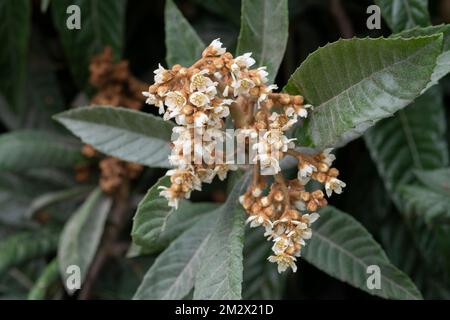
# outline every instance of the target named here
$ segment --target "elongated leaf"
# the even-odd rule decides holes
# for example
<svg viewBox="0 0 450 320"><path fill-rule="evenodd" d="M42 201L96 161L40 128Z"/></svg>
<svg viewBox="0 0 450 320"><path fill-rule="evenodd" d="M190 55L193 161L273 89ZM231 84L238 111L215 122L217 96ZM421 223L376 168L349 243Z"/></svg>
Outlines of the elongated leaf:
<svg viewBox="0 0 450 320"><path fill-rule="evenodd" d="M133 299L182 299L190 293L194 285L197 286L198 281L197 276L206 266L212 266L215 270L215 265L210 262L208 257L211 241L217 246L216 240L212 239L216 234L218 226L223 223L225 213L231 208L231 204L237 201L237 189L241 189L241 179L230 194L226 202L220 207L212 212L206 214L198 220L198 222L184 232L175 240L168 247L156 260L153 266L149 269ZM224 275L222 270L216 274L219 281L223 280ZM215 271L207 271L209 276ZM222 252L223 255L227 255L231 252ZM221 259L226 258L223 256L216 258ZM231 216L233 211L228 211Z"/></svg>
<svg viewBox="0 0 450 320"><path fill-rule="evenodd" d="M133 299L181 299L188 295L194 285L195 277L200 267L205 261L204 250L211 236L211 230L217 220L217 212L210 212L189 229L184 232L174 241L169 246L163 253L159 255L155 262L147 272Z"/></svg>
<svg viewBox="0 0 450 320"><path fill-rule="evenodd" d="M203 42L199 37L196 32L182 14L172 0L166 0L165 11L165 33L166 55L166 61L169 66L176 64L180 64L184 66L188 66L192 64L201 57L201 54L205 46Z"/></svg>
<svg viewBox="0 0 450 320"><path fill-rule="evenodd" d="M13 174L9 173L0 173L0 222L10 225L20 225L23 221L28 205L31 200L31 196L22 190L26 185L30 186L30 182L20 178Z"/></svg>
<svg viewBox="0 0 450 320"><path fill-rule="evenodd" d="M448 287L447 282L444 278L441 270L437 270L436 264L443 264L436 260L431 264L421 252L421 248L417 246L416 236L416 232L420 232L420 228L415 230L409 226L404 222L400 213L392 211L385 219L378 221L382 227L380 231L380 240L391 262L408 274L421 291L425 299L447 299L449 294L440 288ZM428 229L423 232L430 232Z"/></svg>
<svg viewBox="0 0 450 320"><path fill-rule="evenodd" d="M87 273L96 252L102 236L106 219L110 210L112 201L103 195L100 189L96 189L91 194L83 205L73 215L66 224L60 238L58 250L58 261L61 277L65 280L68 275L66 271L68 267L74 265L80 267L81 277L81 281L83 281Z"/></svg>
<svg viewBox="0 0 450 320"><path fill-rule="evenodd" d="M443 221L448 222L450 221L450 170L447 168L428 171L420 171L416 172L416 175L425 186L414 185L404 186L401 188L402 196L405 206L405 213L410 214L414 213L419 217L424 219L428 223L438 223Z"/></svg>
<svg viewBox="0 0 450 320"><path fill-rule="evenodd" d="M291 77L285 89L288 93L304 95L307 101L315 106L303 127L299 127L295 134L302 146L319 148L343 145L359 136L378 121L391 115L411 103L429 83L438 57L441 53L442 45L442 34L433 36L407 39L396 38L392 39L360 39L340 40L317 50L307 58Z"/></svg>
<svg viewBox="0 0 450 320"><path fill-rule="evenodd" d="M410 216L401 197L401 189L402 185L418 183L413 170L430 170L448 165L448 153L444 136L446 132L441 90L436 86L429 90L406 109L399 112L396 117L382 121L365 134L365 141L387 190L400 212L405 215ZM444 256L443 251L437 255L438 244L442 243L439 238L442 233L436 231L430 232L430 227L425 224L424 220L418 219L412 220L408 219L409 227L413 233L416 246L422 251L422 255L426 258L429 264L435 267L443 264L436 263L436 259L441 260Z"/></svg>
<svg viewBox="0 0 450 320"><path fill-rule="evenodd" d="M24 93L23 95L26 67L26 60L28 44L28 40L30 32L31 12L31 2L28 0L6 0L0 2L0 41L3 45L0 51L0 70L2 70L0 74L0 94L4 95L9 106L9 111L18 118L20 118L20 114L24 107L23 103ZM2 117L4 113L0 113L0 119L4 121L9 120Z"/></svg>
<svg viewBox="0 0 450 320"><path fill-rule="evenodd" d="M276 265L267 262L267 258L272 254L272 243L263 236L262 230L254 229L250 229L246 234L244 248L244 268L243 277L244 275L242 295L244 299L254 299L259 300L263 299L272 300L280 300L286 285L287 273L279 274Z"/></svg>
<svg viewBox="0 0 450 320"><path fill-rule="evenodd" d="M59 233L56 230L47 228L43 228L39 230L20 233L11 236L0 243L0 275L7 271L12 267L17 266L27 261L44 256L55 251L56 251Z"/></svg>
<svg viewBox="0 0 450 320"><path fill-rule="evenodd" d="M428 11L428 0L375 0L375 3L380 7L383 17L393 32L398 32L418 26L428 26L430 23L430 19Z"/></svg>
<svg viewBox="0 0 450 320"><path fill-rule="evenodd" d="M40 6L41 12L45 13L47 10L50 4L50 0L41 0L41 4Z"/></svg>
<svg viewBox="0 0 450 320"><path fill-rule="evenodd" d="M364 137L369 150L388 191L401 210L398 192L399 186L415 181L414 169L422 170L439 168L448 165L448 155L445 138L446 127L440 87L433 87L406 109L398 113L396 117L382 121L368 131Z"/></svg>
<svg viewBox="0 0 450 320"><path fill-rule="evenodd" d="M132 234L133 242L145 248L145 253L148 254L164 249L173 240L177 237L185 230L194 224L204 215L214 210L218 206L212 203L192 203L188 201L181 201L177 210L167 205L167 200L159 195L160 191L159 186L170 186L170 180L167 176L160 179L148 192L139 205L133 223Z"/></svg>
<svg viewBox="0 0 450 320"><path fill-rule="evenodd" d="M54 259L47 265L33 286L28 295L28 300L41 300L45 299L47 291L51 285L58 281L60 277L59 272L57 259Z"/></svg>
<svg viewBox="0 0 450 320"><path fill-rule="evenodd" d="M446 195L450 196L450 168L438 168L440 169L430 170L425 171L423 170L418 170L414 172L415 175L419 181L430 189L436 192L442 193Z"/></svg>
<svg viewBox="0 0 450 320"><path fill-rule="evenodd" d="M87 83L89 71L88 67L90 60L94 55L99 53L107 46L111 47L116 59L121 57L123 46L125 14L125 0L60 0L51 2L51 9L54 24L59 33L61 42L63 46L73 74L77 83L82 87ZM80 13L80 29L69 29L67 23L73 22L75 11L66 12L70 5L78 6Z"/></svg>
<svg viewBox="0 0 450 320"><path fill-rule="evenodd" d="M438 222L444 222L448 223L450 220L450 195L448 192L447 194L433 191L427 188L418 186L411 185L402 187L401 189L404 198L405 212L409 214L413 213L419 217L424 219L427 223Z"/></svg>
<svg viewBox="0 0 450 320"><path fill-rule="evenodd" d="M238 9L241 3L241 0L194 0L195 3L214 13L215 14L220 15L224 17L229 21L234 22L232 23L238 26L240 22L239 17L236 13L237 7Z"/></svg>
<svg viewBox="0 0 450 320"><path fill-rule="evenodd" d="M50 167L57 168L69 168L74 166L83 160L80 144L71 139L42 131L25 130L23 131L16 131L0 135L0 171L21 171L29 169Z"/></svg>
<svg viewBox="0 0 450 320"><path fill-rule="evenodd" d="M239 196L243 193L248 183L249 175L247 174L239 180L229 195L226 202L219 210L219 218L217 223L213 230L205 249L205 258L196 277L194 292L194 299L241 299L243 275L243 259L244 215L242 207L238 201Z"/></svg>
<svg viewBox="0 0 450 320"><path fill-rule="evenodd" d="M406 275L391 264L383 250L363 226L349 215L335 208L329 206L321 210L321 217L313 229L313 236L309 244L305 248L303 258L320 269L336 278L371 294L390 299L421 299L421 295L411 280ZM370 275L367 268L372 265L380 267L381 285L380 289L368 289L367 280Z"/></svg>
<svg viewBox="0 0 450 320"><path fill-rule="evenodd" d="M130 162L134 162L153 167L169 167L168 158L170 151L169 143L173 126L171 122L164 121L159 117L128 109L114 107L96 106L77 108L57 115L55 119L64 125L84 142L93 146L98 150L104 153Z"/></svg>
<svg viewBox="0 0 450 320"><path fill-rule="evenodd" d="M43 177L36 177L29 174L20 174L8 172L0 172L0 223L8 225L11 229L12 226L21 226L23 227L31 224L26 215L29 207L33 200L34 199L44 193L54 192L56 189L60 189L64 186L59 183L54 183ZM43 169L36 169L40 171L46 171ZM51 174L56 175L53 171Z"/></svg>
<svg viewBox="0 0 450 320"><path fill-rule="evenodd" d="M252 52L258 66L267 66L270 83L274 80L284 55L287 43L288 35L288 0L242 0L241 15L241 26L237 48L237 56L247 52Z"/></svg>
<svg viewBox="0 0 450 320"><path fill-rule="evenodd" d="M450 25L446 25L442 25L432 26L422 28L418 27L408 30L402 32L394 35L391 37L400 37L407 38L421 36L426 36L441 33L443 33L443 45L442 52L439 56L437 60L437 64L434 71L432 76L432 80L427 87L427 88L435 84L443 77L450 72Z"/></svg>
<svg viewBox="0 0 450 320"><path fill-rule="evenodd" d="M65 190L59 191L55 191L48 193L44 193L35 198L31 203L27 211L26 216L30 218L34 213L47 207L57 203L66 201L70 199L77 198L86 194L94 188L91 186L78 186L73 188Z"/></svg>

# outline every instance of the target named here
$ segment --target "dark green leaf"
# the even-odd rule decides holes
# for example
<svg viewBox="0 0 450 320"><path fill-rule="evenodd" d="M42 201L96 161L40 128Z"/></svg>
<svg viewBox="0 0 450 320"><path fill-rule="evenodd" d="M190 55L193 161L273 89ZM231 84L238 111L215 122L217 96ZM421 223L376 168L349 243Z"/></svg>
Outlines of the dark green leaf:
<svg viewBox="0 0 450 320"><path fill-rule="evenodd" d="M60 190L42 194L35 198L31 203L29 207L26 211L26 216L30 218L34 213L39 211L52 205L57 203L67 201L70 199L77 198L86 194L94 188L91 186L78 186L73 188L65 190Z"/></svg>
<svg viewBox="0 0 450 320"><path fill-rule="evenodd" d="M264 231L251 228L246 234L244 248L244 255L243 288L242 293L243 299L270 300L277 300L282 299L283 292L286 285L287 273L279 274L276 265L267 261L267 259L272 253L272 242L268 241L263 235Z"/></svg>
<svg viewBox="0 0 450 320"><path fill-rule="evenodd" d="M83 160L81 153L81 147L79 143L70 139L55 134L42 131L25 130L23 131L16 131L0 135L0 171L13 171L20 172L24 170L35 168L71 168Z"/></svg>
<svg viewBox="0 0 450 320"><path fill-rule="evenodd" d="M237 56L248 52L252 52L258 66L266 66L269 73L269 81L272 82L275 78L279 67L283 58L287 43L288 35L288 0L243 0L241 11L241 26L237 48Z"/></svg>
<svg viewBox="0 0 450 320"><path fill-rule="evenodd" d="M221 283L227 282L230 276L239 278L239 272L242 278L242 266L237 266L239 259L242 265L242 254L236 247L243 247L237 243L242 241L236 231L239 227L234 228L234 232L228 237L222 232L220 237L225 242L217 244L219 227L230 229L232 222L225 220L227 214L232 217L239 216L240 212L234 213L235 206L242 187L240 180L229 196L226 202L219 208L202 216L197 223L184 232L176 239L170 245L156 260L153 266L149 269L133 299L181 299L185 297L191 292L194 285L200 287L200 291L204 293L214 288L205 288L205 280L210 281L212 276L216 275L216 280ZM219 246L233 247L232 252L222 247L222 252L214 252L215 260L211 261L211 246ZM199 273L203 272L208 267L207 274L208 279L199 279ZM218 287L217 294L231 296L230 294L219 289L229 286ZM240 280L232 281L233 288L240 285ZM223 269L217 270L216 268L222 261L225 265ZM194 299L198 298L194 292ZM241 226L243 231L243 220ZM235 265L230 269L230 265Z"/></svg>
<svg viewBox="0 0 450 320"><path fill-rule="evenodd" d="M428 223L439 223L444 221L448 223L450 220L450 170L447 168L444 169L440 169L428 171L417 171L416 174L417 178L426 186L412 185L404 186L400 189L402 193L402 200L404 203L405 208L404 212L408 214L414 214L423 219Z"/></svg>
<svg viewBox="0 0 450 320"><path fill-rule="evenodd" d="M56 251L58 241L59 233L53 229L42 228L39 230L19 233L11 236L0 243L0 275L9 270L11 267L18 266L23 263L33 259L43 257L48 254Z"/></svg>
<svg viewBox="0 0 450 320"><path fill-rule="evenodd" d="M423 219L428 223L436 222L439 223L445 222L446 223L450 222L450 194L445 194L433 191L424 187L411 185L402 187L401 190L403 193L404 209L407 214L414 214Z"/></svg>
<svg viewBox="0 0 450 320"><path fill-rule="evenodd" d="M61 277L65 280L68 275L66 272L68 266L74 265L80 267L81 277L82 282L86 275L97 250L99 244L103 233L105 222L109 213L112 203L111 198L105 197L102 193L100 189L95 189L82 206L73 215L66 224L60 238L58 250L58 261Z"/></svg>
<svg viewBox="0 0 450 320"><path fill-rule="evenodd" d="M247 173L243 178L239 180L229 195L226 202L219 209L219 218L217 224L212 230L211 236L207 243L205 250L204 260L197 274L194 287L194 299L241 299L242 292L243 270L244 213L242 207L238 201L239 196L244 193L248 183L249 177Z"/></svg>
<svg viewBox="0 0 450 320"><path fill-rule="evenodd" d="M430 170L426 171L418 170L414 172L416 177L419 181L430 189L436 192L442 193L445 195L450 196L450 168L439 168L441 169Z"/></svg>
<svg viewBox="0 0 450 320"><path fill-rule="evenodd" d="M194 284L195 277L205 258L205 248L211 236L211 230L217 220L217 212L210 212L190 228L183 233L174 241L169 246L163 253L159 255L155 262L147 272L133 299L183 299L191 290Z"/></svg>
<svg viewBox="0 0 450 320"><path fill-rule="evenodd" d="M398 32L418 26L428 26L430 23L430 18L428 10L428 0L375 0L375 3L380 7L382 15L393 32Z"/></svg>
<svg viewBox="0 0 450 320"><path fill-rule="evenodd" d="M205 46L204 44L195 31L179 10L172 0L166 0L165 11L165 33L166 55L166 61L169 66L176 64L180 64L184 66L190 66L197 60L201 58L201 54Z"/></svg>
<svg viewBox="0 0 450 320"><path fill-rule="evenodd" d="M220 15L226 18L234 24L238 26L240 22L239 19L240 18L236 13L239 8L241 4L241 0L194 0L195 3L218 15Z"/></svg>
<svg viewBox="0 0 450 320"><path fill-rule="evenodd" d="M302 94L315 108L310 114L303 127L299 127L295 134L302 146L322 148L342 145L359 136L378 121L391 115L411 103L429 83L439 55L442 49L442 34L433 36L407 39L396 38L392 39L360 39L340 40L319 49L308 57L290 78L285 90L292 94Z"/></svg>
<svg viewBox="0 0 450 320"><path fill-rule="evenodd" d="M50 4L50 0L41 0L41 7L40 5L41 12L45 13L47 10Z"/></svg>
<svg viewBox="0 0 450 320"><path fill-rule="evenodd" d="M167 205L167 200L159 195L160 191L159 186L170 186L170 181L169 177L163 177L150 189L139 205L133 222L132 235L134 243L143 247L146 254L153 253L163 249L184 231L194 224L204 215L214 210L218 206L212 203L192 203L188 201L181 201L177 210Z"/></svg>
<svg viewBox="0 0 450 320"><path fill-rule="evenodd" d="M44 300L46 297L47 289L60 279L57 259L54 259L46 266L41 274L34 284L28 295L28 300Z"/></svg>
<svg viewBox="0 0 450 320"><path fill-rule="evenodd" d="M93 146L98 150L104 153L130 162L134 162L153 167L170 167L168 161L168 157L170 150L169 142L172 134L173 123L163 120L162 118L141 112L123 108L99 106L92 106L88 107L78 108L57 115L54 118L64 125L84 142Z"/></svg>
<svg viewBox="0 0 450 320"><path fill-rule="evenodd" d="M418 27L408 30L402 32L394 35L391 37L401 37L406 38L422 36L427 36L436 34L441 33L443 34L443 45L442 52L439 56L437 60L437 64L434 71L432 76L432 80L427 87L427 88L435 84L443 77L450 72L450 25L446 25L442 24L444 25L431 26L423 28Z"/></svg>
<svg viewBox="0 0 450 320"><path fill-rule="evenodd" d="M414 169L424 170L442 167L448 165L448 153L445 138L446 126L441 92L439 87L433 87L404 110L400 111L395 118L383 120L366 132L364 137L369 150L388 191L401 210L398 188L402 185L408 184L415 181Z"/></svg>
<svg viewBox="0 0 450 320"><path fill-rule="evenodd" d="M23 104L25 95L23 94L26 68L26 59L28 47L28 40L30 32L31 12L31 2L28 0L5 0L0 2L0 43L2 43L2 48L0 51L0 94L4 95L8 105L3 107L19 120L21 112L25 107ZM3 117L3 110L0 114L0 119L6 122L10 120ZM9 126L10 122L5 124Z"/></svg>
<svg viewBox="0 0 450 320"><path fill-rule="evenodd" d="M313 237L305 248L303 258L320 269L336 278L371 294L390 299L422 299L421 295L411 280L406 275L391 264L383 250L370 234L362 225L349 215L328 205L320 211L321 217L313 228ZM368 289L367 280L370 275L367 268L372 265L380 267L381 284L380 289Z"/></svg>

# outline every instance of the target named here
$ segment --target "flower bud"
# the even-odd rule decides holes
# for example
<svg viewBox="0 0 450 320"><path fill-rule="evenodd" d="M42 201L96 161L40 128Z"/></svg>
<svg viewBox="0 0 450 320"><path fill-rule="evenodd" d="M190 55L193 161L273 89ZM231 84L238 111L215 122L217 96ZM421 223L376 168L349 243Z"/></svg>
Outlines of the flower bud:
<svg viewBox="0 0 450 320"><path fill-rule="evenodd" d="M278 202L282 202L284 198L284 197L283 193L280 191L276 191L274 194L274 201Z"/></svg>
<svg viewBox="0 0 450 320"><path fill-rule="evenodd" d="M310 200L312 201L309 201L307 206L307 210L311 212L315 212L316 211L318 207L315 201L314 200Z"/></svg>
<svg viewBox="0 0 450 320"><path fill-rule="evenodd" d="M294 95L293 101L295 105L302 105L304 103L304 99L303 96L299 95L295 96Z"/></svg>
<svg viewBox="0 0 450 320"><path fill-rule="evenodd" d="M339 171L335 168L331 168L328 173L328 176L333 177L337 177L339 175Z"/></svg>
<svg viewBox="0 0 450 320"><path fill-rule="evenodd" d="M322 162L322 164L321 162L318 166L318 168L320 172L327 172L329 170L329 166L326 164Z"/></svg>

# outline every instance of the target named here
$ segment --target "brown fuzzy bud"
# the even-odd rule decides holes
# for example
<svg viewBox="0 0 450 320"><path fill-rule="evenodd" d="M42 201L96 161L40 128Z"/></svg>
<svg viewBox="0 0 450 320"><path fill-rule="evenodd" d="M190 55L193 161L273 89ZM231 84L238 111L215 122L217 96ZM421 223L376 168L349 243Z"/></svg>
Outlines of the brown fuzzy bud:
<svg viewBox="0 0 450 320"><path fill-rule="evenodd" d="M258 111L254 116L255 120L258 121L264 121L266 117L266 113L262 111Z"/></svg>
<svg viewBox="0 0 450 320"><path fill-rule="evenodd" d="M325 207L328 203L326 199L324 198L320 199L317 200L319 207Z"/></svg>
<svg viewBox="0 0 450 320"><path fill-rule="evenodd" d="M194 122L194 117L192 116L186 116L186 123L191 124L195 123Z"/></svg>
<svg viewBox="0 0 450 320"><path fill-rule="evenodd" d="M157 90L157 94L162 97L163 97L168 90L168 87L166 86L159 86Z"/></svg>
<svg viewBox="0 0 450 320"><path fill-rule="evenodd" d="M324 197L324 192L323 194L322 190L316 190L312 192L311 195L314 199L323 199Z"/></svg>
<svg viewBox="0 0 450 320"><path fill-rule="evenodd" d="M267 196L263 197L262 197L260 201L262 207L266 207L270 205L271 202Z"/></svg>
<svg viewBox="0 0 450 320"><path fill-rule="evenodd" d="M183 114L187 116L189 116L193 114L195 110L193 106L189 105L185 105L182 110Z"/></svg>
<svg viewBox="0 0 450 320"><path fill-rule="evenodd" d="M184 76L188 74L188 69L183 67L177 72L181 75Z"/></svg>
<svg viewBox="0 0 450 320"><path fill-rule="evenodd" d="M260 130L267 129L267 126L265 122L263 121L260 121L256 122L254 126L256 128L254 129Z"/></svg>
<svg viewBox="0 0 450 320"><path fill-rule="evenodd" d="M301 199L305 202L308 202L310 199L310 193L308 192L301 192L301 196L300 194Z"/></svg>
<svg viewBox="0 0 450 320"><path fill-rule="evenodd" d="M225 52L222 57L226 59L233 59L233 57L231 53L229 52Z"/></svg>
<svg viewBox="0 0 450 320"><path fill-rule="evenodd" d="M273 197L274 201L278 202L282 202L284 198L284 196L282 192L281 191L277 191L275 192Z"/></svg>
<svg viewBox="0 0 450 320"><path fill-rule="evenodd" d="M327 179L327 175L325 173L321 172L319 173L318 173L314 175L316 180L321 183L325 183L325 182Z"/></svg>
<svg viewBox="0 0 450 320"><path fill-rule="evenodd" d="M214 66L218 69L222 69L224 65L222 61L220 59L216 59L215 61L214 59Z"/></svg>
<svg viewBox="0 0 450 320"><path fill-rule="evenodd" d="M318 207L315 201L313 200L312 200L308 202L307 206L307 210L311 212L315 212L316 211Z"/></svg>
<svg viewBox="0 0 450 320"><path fill-rule="evenodd" d="M289 105L291 100L289 95L287 94L281 94L279 98L279 102L284 105Z"/></svg>
<svg viewBox="0 0 450 320"><path fill-rule="evenodd" d="M264 208L263 212L268 218L272 218L273 217L275 212L274 211L273 207L271 206Z"/></svg>
<svg viewBox="0 0 450 320"><path fill-rule="evenodd" d="M304 99L303 96L299 95L295 96L294 95L293 101L295 105L302 105L304 103Z"/></svg>
<svg viewBox="0 0 450 320"><path fill-rule="evenodd" d="M318 166L318 170L321 172L327 172L329 170L329 166L327 164L322 162L322 164L321 162Z"/></svg>
<svg viewBox="0 0 450 320"><path fill-rule="evenodd" d="M154 84L150 86L149 87L148 89L149 93L154 94L157 92L158 86L159 85Z"/></svg>
<svg viewBox="0 0 450 320"><path fill-rule="evenodd" d="M82 150L82 154L87 157L90 158L94 157L96 154L97 153L95 149L90 145L83 145Z"/></svg>
<svg viewBox="0 0 450 320"><path fill-rule="evenodd" d="M259 94L259 88L257 87L252 87L254 88L250 89L249 94L250 92L250 95L254 96L258 96Z"/></svg>
<svg viewBox="0 0 450 320"><path fill-rule="evenodd" d="M272 99L268 99L264 101L265 106L269 109L271 109L274 105L274 103Z"/></svg>
<svg viewBox="0 0 450 320"><path fill-rule="evenodd" d="M285 251L285 253L292 256L293 255L294 255L296 250L295 249L293 245L290 245Z"/></svg>
<svg viewBox="0 0 450 320"><path fill-rule="evenodd" d="M179 72L182 67L180 64L176 64L172 67L172 71L177 72Z"/></svg>
<svg viewBox="0 0 450 320"><path fill-rule="evenodd" d="M335 168L331 168L328 173L328 176L333 177L337 177L339 175L339 171Z"/></svg>
<svg viewBox="0 0 450 320"><path fill-rule="evenodd" d="M242 204L245 210L249 210L252 205L254 201L250 196L244 196L243 204Z"/></svg>
<svg viewBox="0 0 450 320"><path fill-rule="evenodd" d="M256 201L251 207L250 211L254 214L256 214L260 213L262 208L261 207Z"/></svg>

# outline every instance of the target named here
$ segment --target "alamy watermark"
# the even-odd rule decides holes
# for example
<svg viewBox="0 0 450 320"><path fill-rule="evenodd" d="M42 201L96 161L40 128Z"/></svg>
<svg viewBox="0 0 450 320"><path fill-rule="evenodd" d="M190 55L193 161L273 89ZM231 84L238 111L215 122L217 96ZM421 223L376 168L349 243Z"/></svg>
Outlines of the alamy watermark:
<svg viewBox="0 0 450 320"><path fill-rule="evenodd" d="M65 286L67 291L72 293L77 290L81 289L81 270L79 266L77 265L70 265L66 268L65 272L66 270Z"/></svg>
<svg viewBox="0 0 450 320"><path fill-rule="evenodd" d="M371 5L367 7L366 13L370 15L367 19L366 24L367 28L370 30L379 29L377 30L381 29L381 10L379 6L375 5Z"/></svg>
<svg viewBox="0 0 450 320"><path fill-rule="evenodd" d="M66 12L69 15L66 20L66 27L70 30L80 30L81 28L81 10L79 6L77 5L71 5L67 7Z"/></svg>
<svg viewBox="0 0 450 320"><path fill-rule="evenodd" d="M366 281L366 285L369 290L380 290L381 288L381 270L379 266L377 265L369 265L366 270L366 273L370 276L368 276Z"/></svg>

